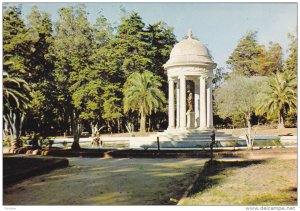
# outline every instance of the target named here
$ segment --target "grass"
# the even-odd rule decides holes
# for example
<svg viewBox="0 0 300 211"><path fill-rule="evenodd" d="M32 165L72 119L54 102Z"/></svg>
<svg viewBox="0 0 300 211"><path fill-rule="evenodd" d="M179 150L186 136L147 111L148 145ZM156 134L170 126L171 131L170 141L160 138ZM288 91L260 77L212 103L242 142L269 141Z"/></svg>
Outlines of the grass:
<svg viewBox="0 0 300 211"><path fill-rule="evenodd" d="M253 146L257 146L261 147L268 146L275 146L279 147L282 146L282 145L279 138L277 139L266 139L254 140ZM241 141L236 140L226 141L226 146L235 147L247 146L246 145L246 143L242 144L238 143Z"/></svg>
<svg viewBox="0 0 300 211"><path fill-rule="evenodd" d="M297 128L286 128L280 129L264 126L259 126L256 130L256 135L259 136L277 136L279 135L284 136L297 135ZM245 135L245 128L238 128L234 129L219 129L216 131L221 132L222 132L236 136ZM256 126L255 127L256 129Z"/></svg>
<svg viewBox="0 0 300 211"><path fill-rule="evenodd" d="M189 197L188 197L182 201L182 205L256 205L254 206L263 205L271 206L282 205L297 205L297 159L269 159L267 160L243 161L218 161L211 165L206 165L203 173L197 181Z"/></svg>
<svg viewBox="0 0 300 211"><path fill-rule="evenodd" d="M254 142L254 146L264 147L265 146L275 146L279 147L282 146L282 145L279 138L277 139L261 140L255 140Z"/></svg>

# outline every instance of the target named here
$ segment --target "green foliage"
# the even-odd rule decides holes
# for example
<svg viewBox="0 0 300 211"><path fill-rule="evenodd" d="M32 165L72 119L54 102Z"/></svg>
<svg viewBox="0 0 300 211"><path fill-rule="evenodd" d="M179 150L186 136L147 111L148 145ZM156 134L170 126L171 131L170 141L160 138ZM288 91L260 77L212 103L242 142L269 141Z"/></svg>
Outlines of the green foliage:
<svg viewBox="0 0 300 211"><path fill-rule="evenodd" d="M258 93L259 93L259 89L265 79L265 78L257 76L247 77L246 76L232 75L223 85L215 91L215 96L216 110L218 115L223 118L230 117L234 120L238 117L242 117L247 125L247 131L245 131L247 146L252 147L253 146L254 136L252 135L251 122L252 115L255 110L255 105L254 103ZM232 122L235 123L235 121Z"/></svg>
<svg viewBox="0 0 300 211"><path fill-rule="evenodd" d="M130 75L125 84L123 94L124 92L124 112L133 111L138 111L141 116L141 120L140 131L143 132L145 131L145 120L147 115L151 114L152 111L156 112L161 109L163 109L164 105L166 104L166 100L163 93L159 88L161 87L160 77L156 76L151 72L146 70L143 73L135 72Z"/></svg>
<svg viewBox="0 0 300 211"><path fill-rule="evenodd" d="M266 113L268 118L278 118L279 127L284 127L284 116L287 112L291 113L295 113L297 109L297 81L295 75L289 72L277 72L276 74L272 74L268 80L259 94L256 100L256 114L262 115Z"/></svg>
<svg viewBox="0 0 300 211"><path fill-rule="evenodd" d="M224 68L220 67L222 68L217 68L214 70L214 74L215 74L212 83L213 81L214 87L214 89L219 88L224 81L228 75L228 73L226 72L224 72Z"/></svg>
<svg viewBox="0 0 300 211"><path fill-rule="evenodd" d="M284 103L278 98L283 98L286 92L284 86L289 86L293 82L296 75L297 67L297 39L291 34L288 35L291 40L289 51L289 55L286 61L283 61L283 55L281 46L277 43L269 42L268 50L264 50L264 46L258 44L256 37L256 32L249 32L239 41L238 45L229 58L227 63L232 71L236 74L248 76L266 76L271 77L261 89L259 95L256 99L255 107L257 107L256 112L257 115L263 115L267 114L267 119L279 118L278 119L282 128L285 117L289 116L289 119L295 119L295 112L288 112L290 106L294 111L294 97L287 95L287 99ZM239 115L233 115L233 120L240 120ZM296 86L292 85L294 91L296 90ZM277 81L275 83L275 75L277 75ZM246 92L241 92L247 96ZM273 97L274 104L271 103ZM274 83L271 87L270 83ZM280 106L280 104L284 104L284 106ZM279 106L275 106L276 103ZM225 111L221 113L225 114ZM275 98L277 99L275 103Z"/></svg>
<svg viewBox="0 0 300 211"><path fill-rule="evenodd" d="M20 143L20 138L24 117L26 110L30 105L30 88L26 80L30 74L29 61L32 50L32 42L26 31L25 25L21 17L21 11L19 7L11 6L4 11L3 18L3 59L3 113L4 121L10 131L10 133L15 140Z"/></svg>
<svg viewBox="0 0 300 211"><path fill-rule="evenodd" d="M247 76L250 76L259 75L260 65L260 58L264 51L263 46L257 44L256 36L257 32L254 32L250 31L239 41L238 45L229 58L226 63L228 64L230 69L235 73Z"/></svg>
<svg viewBox="0 0 300 211"><path fill-rule="evenodd" d="M10 110L19 110L23 112L27 109L29 105L30 99L29 92L30 94L30 88L25 80L15 77L11 77L7 72L3 72L3 96L4 114Z"/></svg>
<svg viewBox="0 0 300 211"><path fill-rule="evenodd" d="M93 118L93 111L95 111L95 100L97 100L99 93L98 87L102 84L98 80L94 81L92 80L95 75L95 73L91 71L90 63L90 57L93 55L95 46L94 36L94 30L88 20L86 9L82 4L76 7L62 8L58 11L60 17L56 24L55 36L52 49L52 53L55 58L55 72L54 76L60 95L59 99L63 104L63 108L73 121L70 121L73 127L74 142L73 144L74 148L79 148L79 141L81 120L86 119Z"/></svg>
<svg viewBox="0 0 300 211"><path fill-rule="evenodd" d="M121 118L122 116L122 111L121 98L118 98L118 93L117 93L120 88L119 88L118 84L114 84L116 85L109 85L104 88L104 92L102 96L103 102L103 113L102 115L103 119L109 120L109 121Z"/></svg>
<svg viewBox="0 0 300 211"><path fill-rule="evenodd" d="M96 42L97 46L97 48L99 48L107 44L109 41L113 36L113 29L111 25L106 18L102 15L100 17L96 19L96 23L93 28L94 30L94 38Z"/></svg>
<svg viewBox="0 0 300 211"><path fill-rule="evenodd" d="M269 68L268 66L269 71L266 72L270 73L274 73L279 72L283 70L283 55L281 45L280 47L279 43L274 43L270 42L270 46L267 55L268 55L267 60L269 64Z"/></svg>
<svg viewBox="0 0 300 211"><path fill-rule="evenodd" d="M235 73L247 76L265 76L269 75L278 71L283 71L283 55L281 46L277 43L270 42L268 50L265 50L264 46L258 44L256 37L257 32L253 32L249 31L239 42L238 45L231 55L227 61L230 69Z"/></svg>
<svg viewBox="0 0 300 211"><path fill-rule="evenodd" d="M169 58L170 53L173 47L177 41L173 32L174 30L173 28L169 26L164 22L160 21L160 22L155 23L148 26L145 31L146 40L150 45L150 51L148 51L148 55L151 59L152 61L152 65L149 70L155 74L164 78L166 77L166 73L163 67L163 64L165 64Z"/></svg>
<svg viewBox="0 0 300 211"><path fill-rule="evenodd" d="M159 76L163 79L162 82L162 89L165 94L168 93L167 75L166 71L163 67L164 64L168 61L170 53L173 47L177 41L173 32L174 30L173 28L169 26L164 22L160 21L160 22L155 23L148 26L145 31L146 40L150 45L150 49L148 49L148 53L147 55L151 60L152 62L148 70Z"/></svg>
<svg viewBox="0 0 300 211"><path fill-rule="evenodd" d="M296 36L292 34L288 34L288 36L291 41L290 45L289 46L289 55L286 61L285 62L285 71L288 71L294 74L297 74L297 69L298 53L297 42L297 38Z"/></svg>
<svg viewBox="0 0 300 211"><path fill-rule="evenodd" d="M215 100L217 111L216 109L217 114L223 118L236 116L241 114L245 118L250 118L252 113L254 112L255 107L254 102L256 97L259 92L259 88L262 83L265 79L262 77L254 76L256 77L251 77L232 75L223 85L215 91Z"/></svg>
<svg viewBox="0 0 300 211"><path fill-rule="evenodd" d="M33 47L30 62L31 75L30 80L31 83L43 83L46 79L46 81L50 79L51 75L51 71L53 70L53 61L49 58L50 54L49 50L53 42L52 31L52 25L50 15L46 13L42 13L36 8L38 7L33 7L31 12L28 18L29 23L28 34L33 42Z"/></svg>
<svg viewBox="0 0 300 211"><path fill-rule="evenodd" d="M42 136L42 138L45 138L53 132L52 130L58 128L56 121L57 122L59 118L57 110L58 110L56 103L56 93L57 93L53 75L54 64L50 52L53 42L51 18L49 14L39 11L37 7L33 7L30 14L27 16L28 22L28 26L27 33L32 42L32 48L30 58L28 65L30 72L29 77L25 78L31 87L31 97L32 99L30 108L27 112L27 124L25 124L27 130L34 131Z"/></svg>

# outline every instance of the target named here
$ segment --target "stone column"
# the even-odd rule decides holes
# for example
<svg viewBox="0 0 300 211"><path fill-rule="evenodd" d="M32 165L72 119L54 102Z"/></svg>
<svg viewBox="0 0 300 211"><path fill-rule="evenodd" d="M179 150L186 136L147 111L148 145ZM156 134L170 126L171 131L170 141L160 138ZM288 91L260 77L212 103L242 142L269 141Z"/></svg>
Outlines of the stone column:
<svg viewBox="0 0 300 211"><path fill-rule="evenodd" d="M179 117L180 111L180 89L179 80L177 80L176 89L176 128L179 128L180 124L180 115Z"/></svg>
<svg viewBox="0 0 300 211"><path fill-rule="evenodd" d="M207 99L207 127L211 129L213 128L213 109L212 92L212 81L211 77L208 81L207 90L207 97L206 95Z"/></svg>
<svg viewBox="0 0 300 211"><path fill-rule="evenodd" d="M174 81L173 79L169 79L169 107L168 105L169 113L169 128L175 128L175 116L174 118L175 113L174 106Z"/></svg>
<svg viewBox="0 0 300 211"><path fill-rule="evenodd" d="M200 78L200 129L207 129L206 122L207 118L206 106L206 77L205 79L202 75Z"/></svg>
<svg viewBox="0 0 300 211"><path fill-rule="evenodd" d="M186 81L185 76L180 76L180 128L182 129L186 129Z"/></svg>
<svg viewBox="0 0 300 211"><path fill-rule="evenodd" d="M200 96L199 94L200 90L199 85L199 80L195 80L194 83L195 83L195 87L194 91L195 89L194 99L195 107L194 105L195 110L194 108L195 116L195 126L196 128L199 127L200 114L199 109L199 100Z"/></svg>

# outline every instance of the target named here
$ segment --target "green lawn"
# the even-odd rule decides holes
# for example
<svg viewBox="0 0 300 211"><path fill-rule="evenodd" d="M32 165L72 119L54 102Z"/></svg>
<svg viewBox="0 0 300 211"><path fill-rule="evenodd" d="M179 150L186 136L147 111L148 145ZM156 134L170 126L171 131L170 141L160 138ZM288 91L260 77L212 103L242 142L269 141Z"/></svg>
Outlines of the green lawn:
<svg viewBox="0 0 300 211"><path fill-rule="evenodd" d="M266 159L268 160L244 161L237 162L224 160L218 162L213 166L206 166L204 173L199 179L194 187L193 192L189 197L181 201L181 205L267 205L271 206L280 205L297 205L297 159Z"/></svg>

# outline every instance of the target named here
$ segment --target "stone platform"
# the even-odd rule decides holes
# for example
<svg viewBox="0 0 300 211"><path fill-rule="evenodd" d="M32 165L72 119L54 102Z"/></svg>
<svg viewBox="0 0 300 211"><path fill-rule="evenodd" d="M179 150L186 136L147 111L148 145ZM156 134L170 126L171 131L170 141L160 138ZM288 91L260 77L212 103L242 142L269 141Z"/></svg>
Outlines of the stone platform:
<svg viewBox="0 0 300 211"><path fill-rule="evenodd" d="M129 148L140 148L142 147L157 148L157 137L159 138L160 148L191 148L208 147L211 142L211 130L186 129L182 130L178 129L169 129L169 130L148 136L149 137L130 137L130 143ZM246 141L238 137L234 137L228 134L220 132L216 132L216 138L217 146L228 146L231 141L238 141L242 145Z"/></svg>

